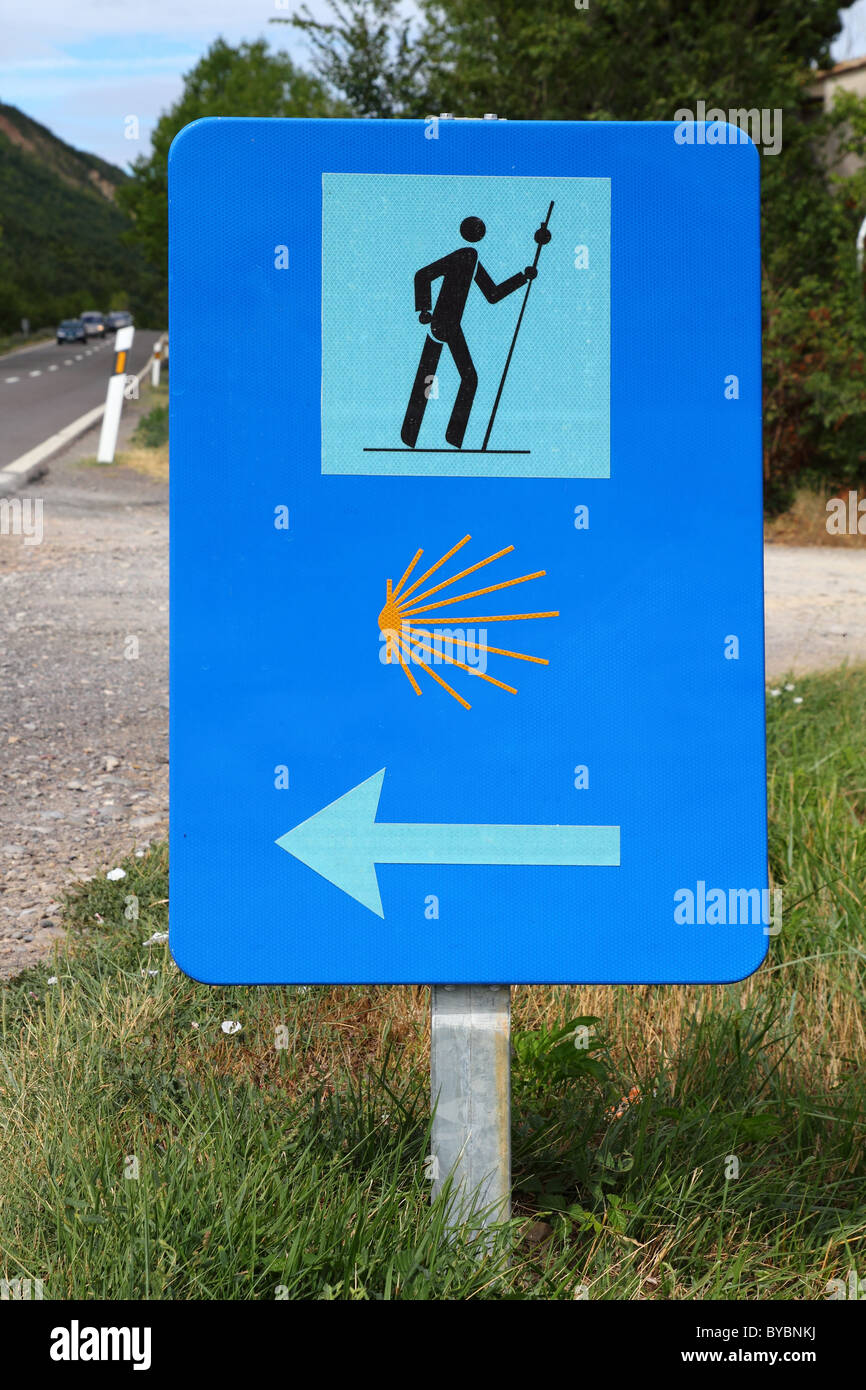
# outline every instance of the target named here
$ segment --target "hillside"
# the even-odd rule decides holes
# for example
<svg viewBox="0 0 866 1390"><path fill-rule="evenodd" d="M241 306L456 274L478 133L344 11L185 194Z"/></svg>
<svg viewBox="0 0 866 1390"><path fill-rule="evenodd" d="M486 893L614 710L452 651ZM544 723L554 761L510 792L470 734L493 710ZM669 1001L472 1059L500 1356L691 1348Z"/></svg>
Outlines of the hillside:
<svg viewBox="0 0 866 1390"><path fill-rule="evenodd" d="M139 258L121 239L130 222L115 204L115 192L128 175L100 158L74 149L14 107L0 104L0 332L17 331L21 318L29 318L33 330L90 307L104 309L136 299L140 281Z"/></svg>

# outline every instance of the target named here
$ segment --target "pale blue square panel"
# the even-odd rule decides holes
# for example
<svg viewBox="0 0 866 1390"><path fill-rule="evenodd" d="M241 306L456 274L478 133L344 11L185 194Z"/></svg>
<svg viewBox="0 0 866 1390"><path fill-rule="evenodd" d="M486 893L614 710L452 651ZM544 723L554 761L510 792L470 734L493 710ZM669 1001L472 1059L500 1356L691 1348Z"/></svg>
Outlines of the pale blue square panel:
<svg viewBox="0 0 866 1390"><path fill-rule="evenodd" d="M610 179L440 175L367 175L326 173L323 178L323 399L322 472L331 474L532 477L605 477L609 476L610 316ZM459 275L461 256L482 269L476 280L470 277L460 327L478 383L460 449L449 444L445 436L460 377L447 341L429 381L424 413L414 445L407 448L400 434L427 331L414 310L416 273L453 258ZM537 281L524 314L489 438L487 433L525 293L523 284L491 303L478 283L508 286L535 256L534 232L549 214L550 248L540 252ZM470 216L484 223L484 237L475 245L462 239L459 229Z"/></svg>
<svg viewBox="0 0 866 1390"><path fill-rule="evenodd" d="M234 120L197 121L179 134L170 153L171 625L171 950L182 969L208 983L694 983L738 980L760 965L773 926L767 889L762 568L759 155L749 142L678 144L672 124Z"/></svg>

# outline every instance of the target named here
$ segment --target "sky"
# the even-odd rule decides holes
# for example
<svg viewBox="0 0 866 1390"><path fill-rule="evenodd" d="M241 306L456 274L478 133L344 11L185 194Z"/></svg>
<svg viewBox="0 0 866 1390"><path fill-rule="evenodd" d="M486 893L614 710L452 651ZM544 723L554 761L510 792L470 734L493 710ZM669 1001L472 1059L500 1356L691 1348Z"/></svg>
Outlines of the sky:
<svg viewBox="0 0 866 1390"><path fill-rule="evenodd" d="M18 107L73 146L97 154L122 167L149 148L149 134L161 112L180 96L184 77L219 35L231 43L265 37L273 48L283 48L300 62L308 52L304 38L288 26L268 24L269 17L281 18L300 9L300 0L36 0L0 0L0 101ZM127 116L138 116L141 137L136 141L126 138ZM318 18L327 15L327 0L308 0L308 8Z"/></svg>
<svg viewBox="0 0 866 1390"><path fill-rule="evenodd" d="M0 101L18 107L75 147L95 153L122 167L149 148L149 133L161 112L180 96L184 77L218 35L232 43L264 36L303 63L307 50L303 36L287 26L270 25L267 19L283 17L300 8L300 0L37 0L0 0ZM833 52L838 61L866 54L866 0L859 0L844 13L845 26ZM327 0L308 0L309 9L318 19L328 15ZM130 114L139 118L139 139L127 139Z"/></svg>

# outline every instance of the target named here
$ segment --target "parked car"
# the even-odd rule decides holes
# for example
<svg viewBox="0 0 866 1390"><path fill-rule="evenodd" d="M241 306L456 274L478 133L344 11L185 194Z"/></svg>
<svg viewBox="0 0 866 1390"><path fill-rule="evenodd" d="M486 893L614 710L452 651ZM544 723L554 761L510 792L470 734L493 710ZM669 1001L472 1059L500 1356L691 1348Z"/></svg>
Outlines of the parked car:
<svg viewBox="0 0 866 1390"><path fill-rule="evenodd" d="M79 316L85 327L86 334L88 338L95 337L104 337L106 332L106 321L104 316L100 313L96 311L85 311Z"/></svg>
<svg viewBox="0 0 866 1390"><path fill-rule="evenodd" d="M127 311L114 311L109 313L106 319L106 328L108 332L112 333L120 328L132 325L133 321L132 315Z"/></svg>
<svg viewBox="0 0 866 1390"><path fill-rule="evenodd" d="M68 319L61 321L56 330L56 340L58 344L78 341L87 342L87 333L84 323L79 319Z"/></svg>

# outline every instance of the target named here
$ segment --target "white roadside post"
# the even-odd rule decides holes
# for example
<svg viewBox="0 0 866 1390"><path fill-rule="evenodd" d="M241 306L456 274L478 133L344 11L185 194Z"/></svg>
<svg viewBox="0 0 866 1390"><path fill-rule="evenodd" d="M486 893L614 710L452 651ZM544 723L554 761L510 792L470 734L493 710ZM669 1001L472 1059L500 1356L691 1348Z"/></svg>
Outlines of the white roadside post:
<svg viewBox="0 0 866 1390"><path fill-rule="evenodd" d="M511 1155L510 986L473 986L432 986L431 995L431 1102L434 1110L430 1170L434 1199L451 1177L452 1201L447 1224L452 1227L467 1223L481 1229L510 1218Z"/></svg>
<svg viewBox="0 0 866 1390"><path fill-rule="evenodd" d="M134 327L128 326L118 330L115 341L115 356L113 372L109 381L96 461L102 463L113 463L123 402L127 358L134 339Z"/></svg>
<svg viewBox="0 0 866 1390"><path fill-rule="evenodd" d="M151 384L152 388L157 388L160 383L161 360L163 340L161 337L156 340L154 347L151 370Z"/></svg>

